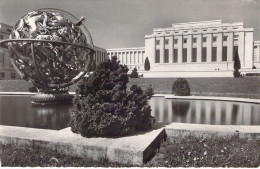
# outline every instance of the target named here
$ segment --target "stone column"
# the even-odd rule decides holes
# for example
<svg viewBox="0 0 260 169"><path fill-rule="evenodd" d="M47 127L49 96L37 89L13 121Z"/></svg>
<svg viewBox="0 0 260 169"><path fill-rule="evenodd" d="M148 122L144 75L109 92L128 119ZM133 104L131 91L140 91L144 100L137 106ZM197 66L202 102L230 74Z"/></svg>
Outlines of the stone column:
<svg viewBox="0 0 260 169"><path fill-rule="evenodd" d="M217 45L217 62L222 62L222 57L223 43L223 34L221 31L219 34L218 32Z"/></svg>
<svg viewBox="0 0 260 169"><path fill-rule="evenodd" d="M174 43L173 39L173 35L170 35L169 38L169 45L168 43L169 47L169 63L173 63L173 43Z"/></svg>
<svg viewBox="0 0 260 169"><path fill-rule="evenodd" d="M198 34L197 39L197 62L200 63L202 59L202 34Z"/></svg>
<svg viewBox="0 0 260 169"><path fill-rule="evenodd" d="M207 62L212 62L212 34L210 34L212 33L208 34L207 39Z"/></svg>
<svg viewBox="0 0 260 169"><path fill-rule="evenodd" d="M233 60L233 50L234 42L233 38L234 40L234 36L233 32L229 32L228 34L227 45L227 52L228 52L227 56L227 60L228 62L232 62ZM230 67L232 67L231 65Z"/></svg>
<svg viewBox="0 0 260 169"><path fill-rule="evenodd" d="M192 59L192 35L190 34L188 35L187 44L187 63L191 63Z"/></svg>
<svg viewBox="0 0 260 169"><path fill-rule="evenodd" d="M182 62L182 57L183 43L183 36L181 35L176 36L178 37L178 45L177 43L178 47L178 63L182 63L183 61Z"/></svg>

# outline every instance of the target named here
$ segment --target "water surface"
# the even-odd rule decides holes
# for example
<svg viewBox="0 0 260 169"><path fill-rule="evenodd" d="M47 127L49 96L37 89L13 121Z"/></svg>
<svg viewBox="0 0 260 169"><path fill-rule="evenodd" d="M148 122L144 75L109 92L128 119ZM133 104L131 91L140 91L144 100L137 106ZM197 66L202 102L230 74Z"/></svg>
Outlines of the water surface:
<svg viewBox="0 0 260 169"><path fill-rule="evenodd" d="M260 104L244 103L238 102L216 101L194 100L165 99L164 97L153 97L149 102L152 109L152 114L156 119L157 122L169 122L192 123L199 124L234 125L260 125ZM0 125L5 125L38 128L59 130L67 127L70 120L70 112L72 108L72 105L56 105L38 106L30 103L30 96L2 96L0 98Z"/></svg>

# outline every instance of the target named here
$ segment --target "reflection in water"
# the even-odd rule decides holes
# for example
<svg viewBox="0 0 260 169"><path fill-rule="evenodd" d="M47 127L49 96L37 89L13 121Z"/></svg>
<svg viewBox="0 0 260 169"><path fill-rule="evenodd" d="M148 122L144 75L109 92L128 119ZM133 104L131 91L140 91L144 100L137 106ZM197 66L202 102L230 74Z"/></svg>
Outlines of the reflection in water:
<svg viewBox="0 0 260 169"><path fill-rule="evenodd" d="M153 97L150 101L153 116L155 117L157 122L169 122L192 123L202 124L231 125L260 125L260 104L243 103L235 102L214 101L194 100L186 100L166 99L162 97ZM6 125L37 128L52 129L59 129L66 128L70 120L70 112L72 108L72 105L60 105L38 106L32 105L30 102L30 96L0 96L0 125Z"/></svg>
<svg viewBox="0 0 260 169"><path fill-rule="evenodd" d="M203 124L226 125L260 125L260 104L243 103L237 102L216 101L194 100L166 99L162 97L153 97L150 101L151 106L152 110L152 114L158 122L173 122L192 123Z"/></svg>
<svg viewBox="0 0 260 169"><path fill-rule="evenodd" d="M48 129L54 129L58 130L67 127L70 120L70 115L71 105L52 105L42 106L32 105L30 102L30 96L0 96L0 125L7 125L25 127L39 128Z"/></svg>

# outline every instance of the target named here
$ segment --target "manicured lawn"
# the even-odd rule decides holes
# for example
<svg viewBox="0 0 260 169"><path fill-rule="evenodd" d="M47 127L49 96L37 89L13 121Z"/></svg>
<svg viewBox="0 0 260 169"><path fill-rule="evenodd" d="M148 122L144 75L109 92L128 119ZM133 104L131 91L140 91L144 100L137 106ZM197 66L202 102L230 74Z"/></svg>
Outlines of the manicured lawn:
<svg viewBox="0 0 260 169"><path fill-rule="evenodd" d="M186 78L189 83L192 95L205 96L214 96L235 97L256 98L260 99L260 77L255 77L235 78L229 77L231 78ZM176 78L138 78L136 79L129 79L130 83L128 85L129 87L134 84L136 84L140 86L144 89L151 84L156 94L171 94L171 87ZM8 91L9 92L13 91L20 92L28 92L28 88L32 86L30 83L23 80L0 80L0 92L4 92ZM77 84L70 87L70 91L75 91Z"/></svg>
<svg viewBox="0 0 260 169"><path fill-rule="evenodd" d="M240 139L235 136L231 138L214 137L202 138L191 136L180 136L176 137L169 137L162 145L159 151L149 162L141 167L260 167L260 142L255 140ZM32 149L21 147L15 147L11 144L2 146L2 154L1 158L2 166L17 167L26 167L24 166L34 167L38 166L45 167L131 167L131 165L126 165L108 162L106 159L102 159L97 162L90 159L86 159L68 156L57 153L57 152L44 149Z"/></svg>
<svg viewBox="0 0 260 169"><path fill-rule="evenodd" d="M192 95L205 96L212 96L237 97L256 98L260 99L260 77L252 77L238 78L234 78L230 77L232 78L186 78L189 83ZM153 88L155 93L160 94L170 94L172 89L171 88L172 85L176 79L177 78L140 78L136 79L130 79L130 84L128 85L135 84L136 84L144 88L147 86L152 85Z"/></svg>

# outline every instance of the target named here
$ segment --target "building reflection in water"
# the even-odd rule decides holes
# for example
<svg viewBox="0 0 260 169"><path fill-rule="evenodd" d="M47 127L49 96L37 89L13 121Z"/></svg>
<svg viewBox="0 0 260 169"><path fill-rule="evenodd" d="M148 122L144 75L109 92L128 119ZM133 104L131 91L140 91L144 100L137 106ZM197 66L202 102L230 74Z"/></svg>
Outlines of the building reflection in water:
<svg viewBox="0 0 260 169"><path fill-rule="evenodd" d="M152 110L152 114L158 122L171 122L190 123L203 124L226 125L260 125L260 105L258 104L247 103L237 102L217 101L201 100L188 100L166 99L163 97L153 97L150 101L151 106Z"/></svg>
<svg viewBox="0 0 260 169"><path fill-rule="evenodd" d="M70 120L70 111L73 105L55 105L37 106L30 103L30 96L0 96L0 125L7 125L14 126L27 127L47 129L52 129L57 130L62 129L67 127Z"/></svg>
<svg viewBox="0 0 260 169"><path fill-rule="evenodd" d="M216 101L194 100L165 99L164 97L153 97L150 101L152 111L152 115L156 118L157 122L171 122L190 123L205 124L228 125L260 125L260 104L243 103L237 102ZM5 125L49 129L53 129L57 130L68 127L68 124L70 120L70 112L72 108L72 105L61 105L39 106L35 106L30 103L30 96L0 96L0 125Z"/></svg>

